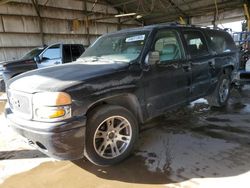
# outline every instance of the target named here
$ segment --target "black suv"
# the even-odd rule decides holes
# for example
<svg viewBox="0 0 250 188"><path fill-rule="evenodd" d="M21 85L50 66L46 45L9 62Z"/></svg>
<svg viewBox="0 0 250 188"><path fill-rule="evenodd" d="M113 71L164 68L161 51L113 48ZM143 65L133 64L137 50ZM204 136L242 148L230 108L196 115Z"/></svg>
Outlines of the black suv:
<svg viewBox="0 0 250 188"><path fill-rule="evenodd" d="M6 116L13 128L22 135L27 138L39 149L46 154L55 158L73 160L85 156L93 163L99 165L111 165L119 162L127 157L131 153L140 129L144 122L163 113L168 110L179 107L199 98L206 96L210 105L220 107L226 105L229 96L232 77L237 71L238 53L232 38L227 32L190 26L166 25L156 25L135 29L123 30L115 33L107 34L101 37L91 46L85 52L75 63L46 68L29 72L16 77L10 81L7 92L9 107L6 108Z"/></svg>
<svg viewBox="0 0 250 188"><path fill-rule="evenodd" d="M39 47L35 48L29 52L19 59L17 60L9 61L0 63L0 92L6 91L5 90L5 83L10 79L22 73L39 68L47 67L71 62L76 60L85 50L83 45L81 44L63 44L59 43L57 44L53 44L49 46Z"/></svg>

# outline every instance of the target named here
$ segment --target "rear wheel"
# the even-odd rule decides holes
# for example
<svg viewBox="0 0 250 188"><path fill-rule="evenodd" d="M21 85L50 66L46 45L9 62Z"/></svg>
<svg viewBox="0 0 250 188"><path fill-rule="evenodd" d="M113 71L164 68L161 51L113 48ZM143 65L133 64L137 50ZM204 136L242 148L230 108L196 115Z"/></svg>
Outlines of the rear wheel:
<svg viewBox="0 0 250 188"><path fill-rule="evenodd" d="M86 131L85 154L88 159L92 162L97 165L106 166L115 164L121 161L127 157L131 153L136 140L138 136L138 127L137 122L132 113L125 108L118 106L109 105L105 105L95 110L89 114Z"/></svg>
<svg viewBox="0 0 250 188"><path fill-rule="evenodd" d="M208 96L207 99L210 106L221 107L225 106L226 105L230 95L231 84L231 80L229 75L227 74L223 74L220 78L215 90L212 95Z"/></svg>

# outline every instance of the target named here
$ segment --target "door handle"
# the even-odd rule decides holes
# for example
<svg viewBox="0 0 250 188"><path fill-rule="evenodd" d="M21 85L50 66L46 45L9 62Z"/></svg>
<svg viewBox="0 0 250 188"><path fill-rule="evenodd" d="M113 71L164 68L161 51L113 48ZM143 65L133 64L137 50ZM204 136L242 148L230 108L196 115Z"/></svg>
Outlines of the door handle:
<svg viewBox="0 0 250 188"><path fill-rule="evenodd" d="M208 62L208 63L211 69L212 68L214 71L215 69L215 62L213 61L212 61Z"/></svg>
<svg viewBox="0 0 250 188"><path fill-rule="evenodd" d="M182 66L183 70L187 72L191 71L192 67L191 69L191 64L183 64Z"/></svg>

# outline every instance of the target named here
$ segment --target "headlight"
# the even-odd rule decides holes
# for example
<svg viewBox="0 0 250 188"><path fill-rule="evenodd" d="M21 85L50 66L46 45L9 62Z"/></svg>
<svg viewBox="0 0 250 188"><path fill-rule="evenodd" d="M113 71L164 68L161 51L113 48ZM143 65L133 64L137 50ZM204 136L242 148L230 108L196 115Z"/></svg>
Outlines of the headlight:
<svg viewBox="0 0 250 188"><path fill-rule="evenodd" d="M34 120L50 122L63 120L71 118L71 107L72 101L71 97L67 93L61 92L46 92L42 93L38 93L34 94L33 99L33 108Z"/></svg>

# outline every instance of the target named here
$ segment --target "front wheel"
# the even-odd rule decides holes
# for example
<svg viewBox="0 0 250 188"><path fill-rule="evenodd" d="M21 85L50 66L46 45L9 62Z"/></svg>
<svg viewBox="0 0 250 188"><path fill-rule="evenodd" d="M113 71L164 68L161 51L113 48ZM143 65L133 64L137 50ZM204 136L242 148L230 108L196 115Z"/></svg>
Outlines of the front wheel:
<svg viewBox="0 0 250 188"><path fill-rule="evenodd" d="M119 106L109 105L105 105L94 110L90 113L88 118L86 131L85 150L85 156L92 162L97 165L103 166L107 166L115 164L125 159L131 153L138 135L138 125L136 120L132 113L125 108Z"/></svg>
<svg viewBox="0 0 250 188"><path fill-rule="evenodd" d="M231 84L231 80L229 75L227 74L223 74L220 78L217 85L215 91L211 94L213 95L208 96L207 99L210 106L221 107L225 106L226 105L230 95Z"/></svg>

